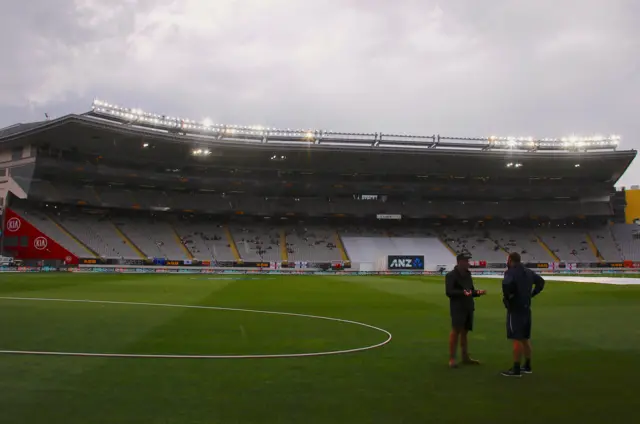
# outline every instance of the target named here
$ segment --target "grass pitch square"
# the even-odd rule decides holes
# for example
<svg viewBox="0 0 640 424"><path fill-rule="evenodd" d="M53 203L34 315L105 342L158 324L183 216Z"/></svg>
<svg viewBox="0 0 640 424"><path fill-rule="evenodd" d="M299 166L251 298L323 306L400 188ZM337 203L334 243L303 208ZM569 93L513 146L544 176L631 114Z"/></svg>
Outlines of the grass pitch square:
<svg viewBox="0 0 640 424"><path fill-rule="evenodd" d="M220 355L299 354L351 349L382 343L388 336L371 328L347 323L287 315L260 314L254 312L128 304L137 303L205 306L281 312L337 318L377 326L394 334L391 342L379 348L345 355L267 359L181 359L0 355L0 423L110 423L303 423L307 424L360 423L575 423L636 422L640 348L640 287L550 282L541 296L535 299L533 317L534 374L515 380L500 377L497 372L511 365L510 346L505 337L505 314L498 281L481 279L475 283L490 294L477 300L475 330L470 337L471 353L483 362L482 366L447 369L448 304L441 277L352 277L270 276L241 279L192 276L5 274L0 279L0 349L152 355ZM129 303L97 303L21 300L7 298L30 298L92 300Z"/></svg>

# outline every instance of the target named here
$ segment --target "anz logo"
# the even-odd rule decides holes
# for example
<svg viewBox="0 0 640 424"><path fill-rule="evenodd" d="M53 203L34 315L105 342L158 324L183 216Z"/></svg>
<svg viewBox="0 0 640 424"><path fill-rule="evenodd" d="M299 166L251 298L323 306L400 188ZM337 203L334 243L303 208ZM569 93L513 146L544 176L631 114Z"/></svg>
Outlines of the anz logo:
<svg viewBox="0 0 640 424"><path fill-rule="evenodd" d="M397 268L408 268L412 267L413 261L410 259L395 259L391 261L390 267Z"/></svg>
<svg viewBox="0 0 640 424"><path fill-rule="evenodd" d="M388 268L391 269L424 269L424 260L422 256L412 256L410 257L389 257Z"/></svg>

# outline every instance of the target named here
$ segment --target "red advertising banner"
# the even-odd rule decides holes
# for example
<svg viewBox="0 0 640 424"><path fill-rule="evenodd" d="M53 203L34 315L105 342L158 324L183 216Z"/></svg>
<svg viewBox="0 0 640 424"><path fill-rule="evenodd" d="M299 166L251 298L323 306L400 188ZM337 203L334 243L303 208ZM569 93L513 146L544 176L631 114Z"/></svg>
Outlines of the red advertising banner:
<svg viewBox="0 0 640 424"><path fill-rule="evenodd" d="M57 260L65 262L67 264L78 264L78 257L73 254L35 227L25 219L17 214L8 207L5 211L4 228L5 250L12 252L16 259L29 260Z"/></svg>

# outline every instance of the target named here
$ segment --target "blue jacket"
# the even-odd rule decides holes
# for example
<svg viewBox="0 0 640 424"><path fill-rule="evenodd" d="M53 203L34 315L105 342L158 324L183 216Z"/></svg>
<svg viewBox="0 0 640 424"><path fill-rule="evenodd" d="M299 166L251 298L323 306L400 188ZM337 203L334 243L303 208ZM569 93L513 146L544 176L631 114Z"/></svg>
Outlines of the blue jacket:
<svg viewBox="0 0 640 424"><path fill-rule="evenodd" d="M478 297L478 293L474 286L472 276L470 272L461 270L456 266L453 270L446 274L445 280L446 292L447 297L450 299L450 309L459 309L474 310L475 306L473 297ZM464 290L472 290L472 296L464 296Z"/></svg>
<svg viewBox="0 0 640 424"><path fill-rule="evenodd" d="M531 308L532 298L539 294L543 289L546 281L539 275L529 269L524 267L521 263L517 265L508 269L505 273L502 285L503 295L503 301L507 309L517 311Z"/></svg>

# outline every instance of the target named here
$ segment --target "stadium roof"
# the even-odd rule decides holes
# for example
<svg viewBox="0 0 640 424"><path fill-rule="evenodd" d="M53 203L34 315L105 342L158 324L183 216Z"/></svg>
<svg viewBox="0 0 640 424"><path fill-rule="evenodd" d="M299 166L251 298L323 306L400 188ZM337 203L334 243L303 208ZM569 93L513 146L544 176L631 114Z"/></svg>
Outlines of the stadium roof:
<svg viewBox="0 0 640 424"><path fill-rule="evenodd" d="M97 102L90 113L79 115L67 115L54 120L14 125L0 130L0 146L49 143L56 146L82 149L106 156L110 154L142 160L153 155L168 162L186 162L199 155L198 160L228 167L263 169L283 168L314 172L366 172L426 175L463 175L536 178L579 178L616 183L636 156L636 150L617 150L620 137L550 139L514 138L459 138L438 136L411 136L376 133L337 133L333 132L198 124L193 121L146 113ZM141 155L140 149L151 144L158 148Z"/></svg>
<svg viewBox="0 0 640 424"><path fill-rule="evenodd" d="M56 120L14 125L0 130L0 141L5 137L26 132L33 129L44 129L49 126L73 117L80 119L96 118L106 123L159 133L170 134L178 134L196 141L242 141L250 143L306 144L310 146L317 145L330 145L340 147L394 148L431 149L456 149L518 151L527 151L531 152L550 151L584 152L598 150L616 150L621 139L618 135L583 137L573 136L558 138L514 137L489 136L485 137L458 137L435 135L409 135L405 134L340 132L312 129L271 128L258 126L220 125L205 121L199 123L193 120L145 112L138 109L125 108L96 100L91 111L83 115L68 115Z"/></svg>

